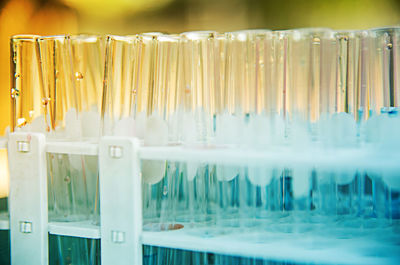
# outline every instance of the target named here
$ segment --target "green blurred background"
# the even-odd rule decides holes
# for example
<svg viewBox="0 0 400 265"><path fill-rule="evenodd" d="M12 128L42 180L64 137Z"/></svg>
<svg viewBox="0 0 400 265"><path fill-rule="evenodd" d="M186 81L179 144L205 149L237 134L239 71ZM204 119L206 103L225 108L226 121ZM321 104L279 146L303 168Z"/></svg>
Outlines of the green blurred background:
<svg viewBox="0 0 400 265"><path fill-rule="evenodd" d="M260 1L256 0L0 0L0 122L0 134L3 133L10 120L9 89L10 76L9 71L9 37L14 34L31 34L49 35L67 33L131 34L150 31L158 31L170 33L176 33L192 30L206 30L228 31L251 28L283 29L305 27L329 27L335 29L364 29L381 26L396 25L400 24L400 0L287 0L283 1L273 0Z"/></svg>

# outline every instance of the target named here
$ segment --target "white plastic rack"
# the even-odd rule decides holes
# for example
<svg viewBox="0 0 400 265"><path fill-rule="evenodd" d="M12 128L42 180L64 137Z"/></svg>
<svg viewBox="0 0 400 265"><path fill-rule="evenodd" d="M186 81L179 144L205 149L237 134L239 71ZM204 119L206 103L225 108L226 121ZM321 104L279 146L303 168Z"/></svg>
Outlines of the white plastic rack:
<svg viewBox="0 0 400 265"><path fill-rule="evenodd" d="M8 213L4 212L0 212L0 230L9 230L9 217ZM7 139L3 138L0 138L0 149L6 149L7 147Z"/></svg>
<svg viewBox="0 0 400 265"><path fill-rule="evenodd" d="M48 234L97 239L101 239L101 261L102 265L135 264L142 265L142 245L146 245L256 258L304 263L345 264L394 264L399 261L400 246L388 246L383 242L359 238L328 239L322 236L300 236L296 234L274 232L256 233L221 233L211 228L198 228L188 225L179 230L155 232L142 231L142 203L140 167L141 159L152 160L183 161L248 165L252 163L263 163L277 166L296 165L313 165L354 169L360 168L378 170L383 167L395 170L400 170L400 155L379 157L373 149L354 150L348 149L333 153L328 150L312 150L274 149L261 151L243 150L232 148L200 148L176 146L154 147L143 147L137 139L120 137L103 137L99 144L91 142L47 142L44 135L36 133L18 133L10 134L8 141L10 172L10 194L9 198L10 226L5 214L0 214L0 229L11 229L11 256L12 264L48 264ZM90 221L72 222L48 222L47 179L46 152L53 153L92 155L99 155L100 189L100 226L93 225ZM1 147L7 146L3 140ZM377 257L372 253L381 253Z"/></svg>

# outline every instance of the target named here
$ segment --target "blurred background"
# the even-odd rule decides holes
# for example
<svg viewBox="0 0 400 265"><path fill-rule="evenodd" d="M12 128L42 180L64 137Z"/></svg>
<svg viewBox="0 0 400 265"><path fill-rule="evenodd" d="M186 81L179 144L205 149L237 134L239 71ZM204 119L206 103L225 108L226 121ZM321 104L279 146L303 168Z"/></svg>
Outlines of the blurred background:
<svg viewBox="0 0 400 265"><path fill-rule="evenodd" d="M216 30L222 32L250 28L284 29L306 27L329 27L335 29L364 29L381 26L396 25L400 24L400 0L288 0L282 1L270 0L99 0L0 0L0 130L0 136L4 132L10 121L10 108L9 39L12 34L30 34L49 35L69 33L132 34L151 31L159 31L169 33L176 33L193 30Z"/></svg>

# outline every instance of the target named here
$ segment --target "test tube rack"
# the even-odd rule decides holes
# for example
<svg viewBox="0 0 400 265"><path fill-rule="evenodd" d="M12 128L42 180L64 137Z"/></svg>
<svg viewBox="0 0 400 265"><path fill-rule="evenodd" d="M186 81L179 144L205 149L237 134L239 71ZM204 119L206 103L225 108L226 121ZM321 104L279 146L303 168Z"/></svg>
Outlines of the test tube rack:
<svg viewBox="0 0 400 265"><path fill-rule="evenodd" d="M0 229L5 230L10 229L11 260L12 264L48 264L48 234L95 239L101 239L101 265L142 264L142 246L147 245L227 255L250 257L277 261L282 260L297 263L351 264L395 264L398 260L399 246L387 246L384 242L366 241L350 238L340 239L325 246L317 246L318 238L293 237L283 234L269 234L274 240L260 242L245 233L204 236L200 231L190 227L172 231L150 232L142 230L142 207L140 162L145 159L152 160L185 161L200 163L217 163L233 165L244 165L262 163L277 165L314 165L330 167L376 169L388 168L392 170L400 169L400 153L396 152L389 156L381 156L372 149L345 149L333 152L326 150L296 150L283 148L267 150L243 150L236 148L199 148L179 146L148 147L141 145L138 139L126 137L102 137L98 143L82 142L50 141L43 134L15 132L0 142L0 148L8 148L10 176L9 215L0 215ZM100 191L100 215L101 225L97 226L89 222L48 222L47 177L46 153L90 155L99 157ZM379 252L384 255L374 256L374 251Z"/></svg>

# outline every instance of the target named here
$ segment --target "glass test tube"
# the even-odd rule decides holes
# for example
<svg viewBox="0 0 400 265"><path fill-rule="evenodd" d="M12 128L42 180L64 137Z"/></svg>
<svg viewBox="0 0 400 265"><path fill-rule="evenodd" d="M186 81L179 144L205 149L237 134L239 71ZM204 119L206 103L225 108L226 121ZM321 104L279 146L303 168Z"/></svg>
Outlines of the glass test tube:
<svg viewBox="0 0 400 265"><path fill-rule="evenodd" d="M45 104L48 115L47 123L51 132L50 136L58 138L65 138L74 139L79 138L81 133L77 110L77 100L75 86L73 79L72 56L70 42L70 36L66 35L61 35L57 36L53 36L41 37L38 39L40 55L41 72L44 86L42 100Z"/></svg>
<svg viewBox="0 0 400 265"><path fill-rule="evenodd" d="M354 148L357 144L357 132L358 130L356 122L357 117L356 104L356 97L359 60L360 39L357 33L353 31L340 31L335 33L337 45L336 71L337 75L336 80L336 88L335 111L331 117L329 129L330 133L327 139L328 145L338 150L345 148ZM336 200L335 207L337 223L339 227L347 227L355 221L359 205L359 193L358 184L360 180L360 175L357 168L335 168L333 167L329 169L332 173L336 187L331 191L335 194Z"/></svg>
<svg viewBox="0 0 400 265"><path fill-rule="evenodd" d="M136 103L134 115L137 126L137 137L144 139L146 128L147 117L151 115L150 105L152 102L152 96L151 94L153 90L155 79L155 64L156 42L157 36L163 35L160 33L154 32L156 33L148 33L137 35L137 47L135 57L134 84L134 88L136 92Z"/></svg>
<svg viewBox="0 0 400 265"><path fill-rule="evenodd" d="M45 114L41 99L41 91L42 87L39 63L39 57L37 43L36 41L39 36L35 35L16 35L11 38L10 46L11 50L11 98L12 104L11 131L18 130L22 130L42 132L47 132L44 119L45 119Z"/></svg>
<svg viewBox="0 0 400 265"><path fill-rule="evenodd" d="M100 135L101 123L100 115L102 100L102 96L104 65L104 61L105 41L103 37L94 35L72 35L70 39L72 62L72 73L75 86L78 109L77 109L81 126L81 134L82 140L97 141ZM72 168L72 174L79 176L83 179L86 184L89 211L92 216L93 222L97 224L100 222L99 209L100 211L99 202L99 183L98 160L97 156L70 156L70 161Z"/></svg>
<svg viewBox="0 0 400 265"><path fill-rule="evenodd" d="M40 58L41 79L43 80L42 102L45 104L47 123L50 132L48 137L60 140L81 140L85 137L96 139L99 135L99 116L94 109L94 114L90 115L88 105L95 105L100 106L99 101L101 93L101 45L97 37L58 35L38 38ZM47 153L49 184L52 190L51 194L54 205L49 214L49 221L78 221L85 220L90 218L95 224L99 223L98 177L97 158L65 154ZM85 254L89 255L88 244L78 239L65 240L58 236L58 246L60 250L61 259L80 260ZM78 253L76 251L70 252L71 250L86 249L86 251ZM94 254L94 240L91 248ZM97 61L97 68L92 64Z"/></svg>
<svg viewBox="0 0 400 265"><path fill-rule="evenodd" d="M370 89L371 105L371 113L379 115L383 109L383 111L389 111L386 109L399 107L400 101L400 84L398 71L398 67L399 56L397 52L399 45L400 27L395 28L380 28L369 30L369 35L370 69L370 79L371 85Z"/></svg>
<svg viewBox="0 0 400 265"><path fill-rule="evenodd" d="M138 62L144 69L136 69L141 72L137 75L138 93L138 97L141 102L137 107L137 115L146 115L144 131L145 130L144 145L164 145L168 144L168 123L170 119L175 113L176 105L178 54L179 40L176 36L153 33L139 35ZM149 229L163 230L176 229L175 222L175 217L179 187L178 180L179 168L178 163L171 161L142 161L143 195L143 209L146 223Z"/></svg>
<svg viewBox="0 0 400 265"><path fill-rule="evenodd" d="M136 47L136 37L130 36L108 36L106 43L106 50L104 70L104 82L102 100L102 110L101 114L102 122L102 135L134 136L136 132L134 117L136 102L137 91L134 87L134 70Z"/></svg>
<svg viewBox="0 0 400 265"><path fill-rule="evenodd" d="M218 42L216 38L217 33L208 31L197 31L193 32L181 33L181 46L184 66L183 64L185 86L184 101L186 111L185 116L186 126L182 128L184 129L184 144L209 144L214 134L213 123L216 107L216 97L219 83L217 77L220 73L216 72L219 68L219 55L217 47Z"/></svg>
<svg viewBox="0 0 400 265"><path fill-rule="evenodd" d="M334 100L336 73L335 63L336 43L333 32L328 29L299 29L286 32L285 35L287 43L287 77L285 90L286 116L291 124L290 126L296 126L292 131L291 127L289 133L293 139L294 143L299 143L303 140L315 140L316 134L315 123L319 121L321 115L326 115L332 113L335 105L332 101Z"/></svg>
<svg viewBox="0 0 400 265"><path fill-rule="evenodd" d="M282 86L283 94L284 115L286 122L286 136L291 147L299 149L309 148L312 142L319 140L325 136L320 133L323 120L329 120L331 115L334 111L335 103L333 102L336 85L336 41L333 31L326 29L314 29L299 29L278 32L277 51L278 55L277 72L279 77L284 79L276 82L278 87ZM278 201L279 205L275 209L281 209L282 218L289 214L289 218L284 218L290 222L294 222L298 225L287 231L298 231L295 229L309 229L301 225L308 220L310 212L310 197L313 180L313 169L306 166L298 165L294 166L289 165L282 172L281 176L274 182L275 186L274 190L282 199ZM281 228L286 230L286 225Z"/></svg>
<svg viewBox="0 0 400 265"><path fill-rule="evenodd" d="M82 126L82 132L81 134L83 138L98 138L100 134L100 114L102 101L102 97L104 66L105 41L103 37L94 35L72 35L70 38L74 86L75 86L78 111Z"/></svg>
<svg viewBox="0 0 400 265"><path fill-rule="evenodd" d="M214 133L214 116L217 102L216 87L220 85L221 80L218 73L222 63L218 60L221 40L216 32L187 32L180 35L179 51L180 55L178 77L178 112L183 121L181 127L182 134L180 138L184 145L210 144ZM199 163L188 162L186 163L181 163L181 179L183 186L182 192L184 197L181 203L185 209L180 219L187 222L202 224L213 219L212 216L215 211L215 187L213 177L213 166Z"/></svg>
<svg viewBox="0 0 400 265"><path fill-rule="evenodd" d="M369 120L365 122L365 132L368 142L374 146L378 152L384 152L385 157L390 158L392 152L400 147L400 140L397 133L400 132L400 118L399 114L400 100L400 77L399 70L400 58L399 54L400 46L400 27L394 27L392 28L378 28L369 30L367 36L370 67L370 85L369 90L370 116ZM385 225L386 221L391 225L398 214L397 208L398 202L397 197L400 189L398 180L398 173L392 168L386 167L379 170L367 172L369 178L371 178L372 189L371 189L373 216L377 218L376 221L379 226Z"/></svg>
<svg viewBox="0 0 400 265"><path fill-rule="evenodd" d="M251 139L257 138L263 143L267 142L268 132L260 133L260 121L268 123L266 116L273 112L273 106L268 103L277 104L272 100L274 93L271 76L274 62L272 45L273 41L271 32L267 30L249 30L227 33L225 34L223 58L225 63L223 76L224 84L219 89L221 103L217 114L216 143L220 145L240 145L249 144ZM231 165L216 165L216 175L220 186L219 193L219 215L221 224L228 222L230 226L236 226L240 223L246 226L250 224L248 219L255 216L254 202L255 188L257 184L248 183L248 178L255 182L268 176L258 174L263 170L257 171L257 167L251 169L247 172L244 168Z"/></svg>
<svg viewBox="0 0 400 265"><path fill-rule="evenodd" d="M81 128L79 120L75 87L73 81L73 73L71 49L69 36L60 35L56 36L42 37L38 38L41 71L44 89L43 90L42 99L47 115L47 125L50 131L50 137L66 139L79 139L81 136ZM77 220L87 219L89 215L86 178L76 172L77 168L82 168L83 159L76 159L80 162L73 161L72 155L48 153L48 164L49 184L53 192L49 193L53 196L54 203L54 207L49 216L50 220L76 221Z"/></svg>

